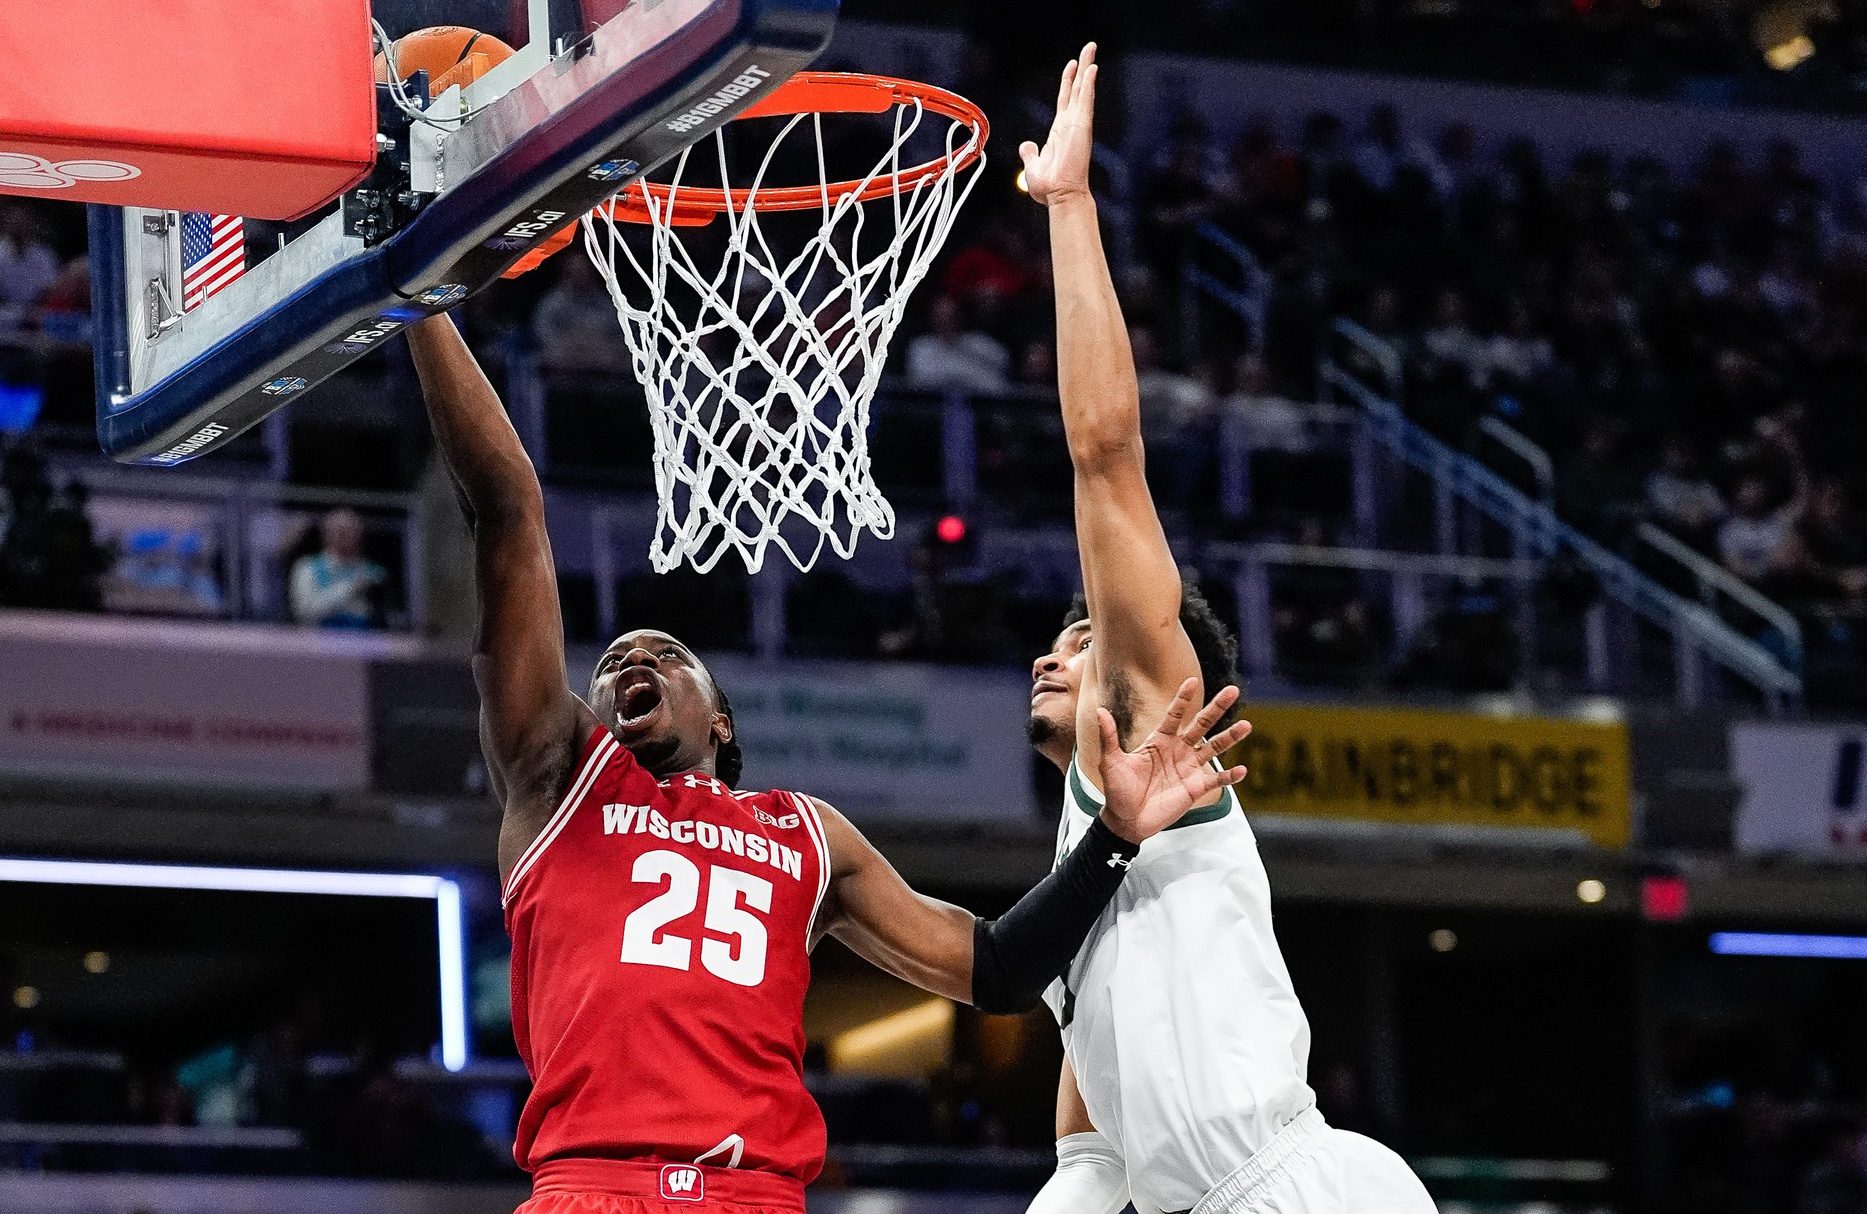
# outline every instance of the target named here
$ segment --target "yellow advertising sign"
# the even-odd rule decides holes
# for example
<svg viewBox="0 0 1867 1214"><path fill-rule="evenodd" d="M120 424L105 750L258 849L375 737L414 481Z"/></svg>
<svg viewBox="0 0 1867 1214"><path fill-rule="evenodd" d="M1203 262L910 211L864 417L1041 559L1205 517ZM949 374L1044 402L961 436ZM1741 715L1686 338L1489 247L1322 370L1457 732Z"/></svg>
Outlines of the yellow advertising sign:
<svg viewBox="0 0 1867 1214"><path fill-rule="evenodd" d="M1627 730L1623 724L1531 717L1499 717L1444 711L1254 704L1244 714L1254 727L1251 736L1228 754L1227 763L1248 765L1250 773L1240 791L1248 812L1391 824L1555 829L1579 833L1606 847L1625 847L1630 833L1631 785Z"/></svg>

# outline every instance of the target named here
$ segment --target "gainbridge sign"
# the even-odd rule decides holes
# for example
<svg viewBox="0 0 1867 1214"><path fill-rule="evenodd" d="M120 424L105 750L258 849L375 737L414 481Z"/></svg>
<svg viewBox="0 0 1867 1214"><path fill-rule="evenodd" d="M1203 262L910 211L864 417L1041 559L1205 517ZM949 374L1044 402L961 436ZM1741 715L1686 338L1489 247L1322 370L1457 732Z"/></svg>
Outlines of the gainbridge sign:
<svg viewBox="0 0 1867 1214"><path fill-rule="evenodd" d="M1509 717L1429 710L1254 704L1245 712L1254 732L1226 757L1251 769L1242 791L1248 813L1422 827L1478 827L1559 832L1618 849L1628 842L1632 812L1628 736L1624 724L1536 717Z"/></svg>

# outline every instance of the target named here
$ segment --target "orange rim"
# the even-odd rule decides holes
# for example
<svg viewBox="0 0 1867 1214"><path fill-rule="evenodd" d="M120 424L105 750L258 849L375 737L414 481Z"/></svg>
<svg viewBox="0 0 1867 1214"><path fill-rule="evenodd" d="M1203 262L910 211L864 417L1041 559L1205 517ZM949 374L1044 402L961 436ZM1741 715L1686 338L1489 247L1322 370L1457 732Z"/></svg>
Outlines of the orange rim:
<svg viewBox="0 0 1867 1214"><path fill-rule="evenodd" d="M639 180L601 208L618 221L644 223L652 221L645 195L654 195L667 223L677 226L701 226L727 210L791 211L813 209L848 198L864 202L911 190L950 171L958 173L979 160L990 131L985 113L975 104L946 89L924 83L867 74L807 71L797 74L735 118L785 117L808 113L881 114L896 106L918 104L925 110L971 127L971 136L955 153L867 181L852 180L828 184L752 189L681 188L677 195L670 185Z"/></svg>

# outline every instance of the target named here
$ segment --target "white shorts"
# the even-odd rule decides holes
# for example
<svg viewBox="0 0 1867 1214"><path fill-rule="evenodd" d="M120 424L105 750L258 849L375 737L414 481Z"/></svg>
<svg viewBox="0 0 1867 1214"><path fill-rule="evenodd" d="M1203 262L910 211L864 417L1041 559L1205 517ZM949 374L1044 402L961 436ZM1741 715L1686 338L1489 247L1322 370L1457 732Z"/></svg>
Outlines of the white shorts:
<svg viewBox="0 0 1867 1214"><path fill-rule="evenodd" d="M1328 1126L1314 1108L1298 1116L1250 1159L1204 1197L1191 1214L1436 1214L1436 1206L1422 1184L1398 1154L1368 1137Z"/></svg>

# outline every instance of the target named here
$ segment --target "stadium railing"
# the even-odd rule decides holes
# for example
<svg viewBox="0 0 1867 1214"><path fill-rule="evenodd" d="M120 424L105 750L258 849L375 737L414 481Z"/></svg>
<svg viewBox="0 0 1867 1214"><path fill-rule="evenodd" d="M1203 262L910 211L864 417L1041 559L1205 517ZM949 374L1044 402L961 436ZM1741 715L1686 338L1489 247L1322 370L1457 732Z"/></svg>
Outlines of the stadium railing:
<svg viewBox="0 0 1867 1214"><path fill-rule="evenodd" d="M1353 322L1337 320L1319 369L1319 393L1326 403L1344 397L1358 404L1370 417L1371 432L1394 457L1431 478L1435 489L1438 542L1442 552L1457 553L1461 544L1458 514L1461 506L1505 530L1514 556L1572 562L1593 576L1606 599L1627 615L1658 628L1672 643L1674 698L1683 705L1700 706L1716 698L1708 673L1725 671L1756 692L1771 715L1799 715L1805 703L1799 656L1792 660L1782 649L1739 631L1709 608L1670 591L1626 559L1559 519L1549 504L1536 502L1483 462L1455 450L1406 416L1400 403L1401 357L1392 347ZM1370 386L1335 355L1336 342L1379 370L1383 388ZM1638 628L1621 628L1623 642L1638 649Z"/></svg>
<svg viewBox="0 0 1867 1214"><path fill-rule="evenodd" d="M1184 356L1190 361L1197 356L1204 331L1202 301L1210 299L1238 316L1244 324L1247 349L1260 352L1265 345L1267 317L1273 291L1273 279L1252 250L1216 224L1204 222L1196 226L1197 252L1184 260L1180 280L1180 332Z"/></svg>

